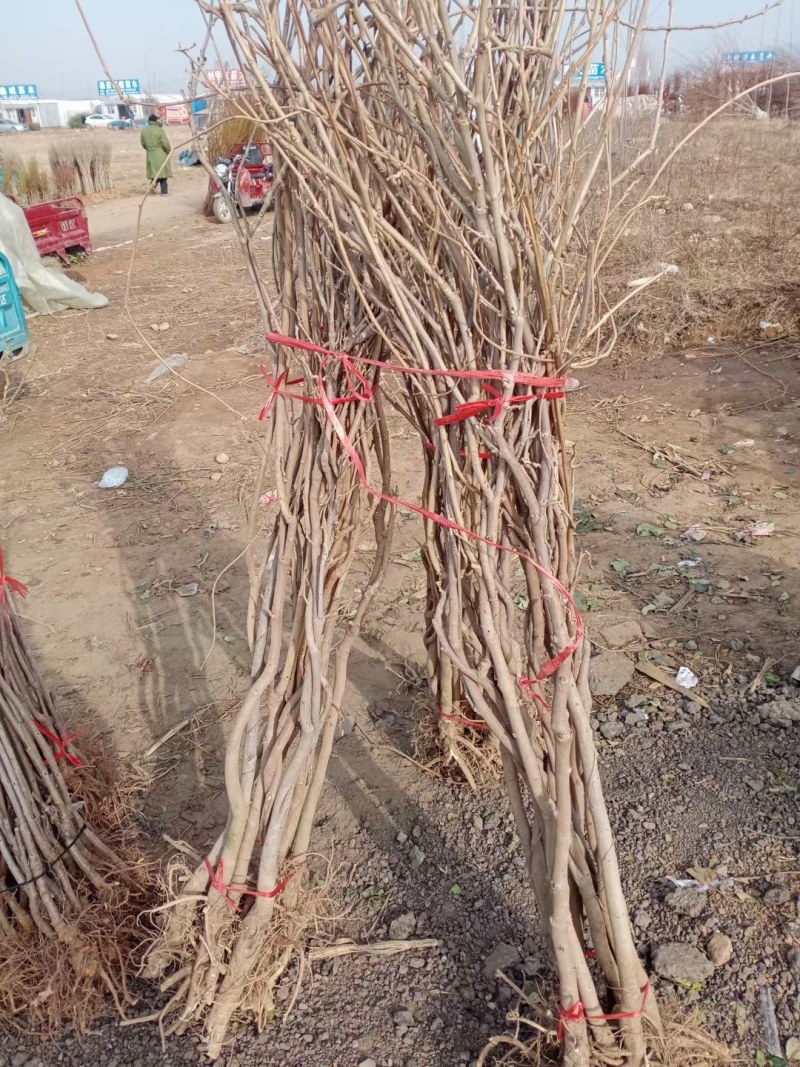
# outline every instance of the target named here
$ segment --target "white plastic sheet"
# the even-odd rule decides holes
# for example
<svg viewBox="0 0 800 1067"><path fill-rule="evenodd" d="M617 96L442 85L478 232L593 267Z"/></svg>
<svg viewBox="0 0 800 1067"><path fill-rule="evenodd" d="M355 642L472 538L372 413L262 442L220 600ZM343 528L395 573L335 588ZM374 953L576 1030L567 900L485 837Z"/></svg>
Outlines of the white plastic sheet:
<svg viewBox="0 0 800 1067"><path fill-rule="evenodd" d="M29 309L40 314L51 314L67 308L96 309L108 305L108 298L102 294L89 292L85 287L58 271L50 268L42 262L22 209L6 196L0 194L0 250L8 257L23 300Z"/></svg>

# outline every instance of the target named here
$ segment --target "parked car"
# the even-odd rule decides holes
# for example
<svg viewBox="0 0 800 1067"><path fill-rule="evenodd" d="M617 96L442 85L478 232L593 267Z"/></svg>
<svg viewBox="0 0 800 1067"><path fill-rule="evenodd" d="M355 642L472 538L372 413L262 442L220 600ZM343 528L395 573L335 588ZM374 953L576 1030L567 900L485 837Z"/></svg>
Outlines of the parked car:
<svg viewBox="0 0 800 1067"><path fill-rule="evenodd" d="M111 116L100 113L90 113L84 117L84 126L87 128L109 128L116 120Z"/></svg>
<svg viewBox="0 0 800 1067"><path fill-rule="evenodd" d="M26 124L6 119L0 119L0 133L24 132L29 130L29 128Z"/></svg>
<svg viewBox="0 0 800 1067"><path fill-rule="evenodd" d="M147 122L141 119L123 118L113 119L109 124L109 128L114 129L127 129L145 127L147 126Z"/></svg>

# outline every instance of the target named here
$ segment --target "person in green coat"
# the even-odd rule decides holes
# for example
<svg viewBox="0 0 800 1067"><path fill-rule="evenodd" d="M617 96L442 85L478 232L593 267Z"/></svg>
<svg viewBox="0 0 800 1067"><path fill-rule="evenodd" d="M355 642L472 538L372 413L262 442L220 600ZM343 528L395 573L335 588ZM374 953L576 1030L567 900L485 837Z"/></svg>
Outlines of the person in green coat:
<svg viewBox="0 0 800 1067"><path fill-rule="evenodd" d="M168 179L172 177L172 173L170 157L171 147L169 140L157 116L149 115L148 126L141 131L140 142L146 153L146 170L147 178L151 181L156 180L162 195L168 195Z"/></svg>

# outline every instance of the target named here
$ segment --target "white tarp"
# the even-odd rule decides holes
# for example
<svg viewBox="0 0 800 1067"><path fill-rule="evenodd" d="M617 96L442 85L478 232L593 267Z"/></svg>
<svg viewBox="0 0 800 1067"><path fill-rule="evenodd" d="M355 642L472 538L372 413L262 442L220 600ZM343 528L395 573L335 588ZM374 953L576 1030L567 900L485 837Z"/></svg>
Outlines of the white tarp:
<svg viewBox="0 0 800 1067"><path fill-rule="evenodd" d="M91 293L84 287L60 272L45 265L40 257L23 211L18 205L0 193L0 250L8 257L23 300L32 311L41 314L50 314L67 308L96 309L106 306L109 302L107 297L98 293Z"/></svg>

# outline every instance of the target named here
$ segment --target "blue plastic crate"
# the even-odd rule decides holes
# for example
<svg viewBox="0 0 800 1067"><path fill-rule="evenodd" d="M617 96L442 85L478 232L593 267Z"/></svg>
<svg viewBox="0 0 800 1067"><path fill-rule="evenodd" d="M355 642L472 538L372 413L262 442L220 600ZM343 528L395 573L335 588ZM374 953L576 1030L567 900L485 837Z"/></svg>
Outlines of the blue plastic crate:
<svg viewBox="0 0 800 1067"><path fill-rule="evenodd" d="M29 337L26 319L19 290L10 264L6 256L0 252L0 358L17 358L27 352Z"/></svg>

